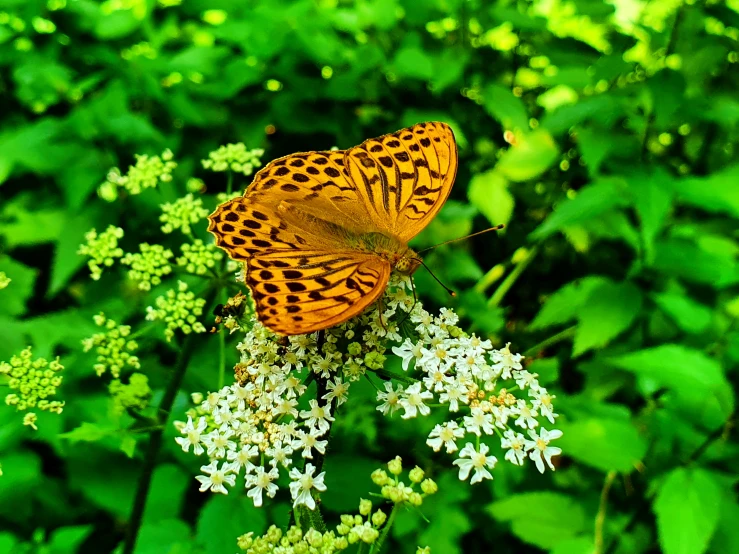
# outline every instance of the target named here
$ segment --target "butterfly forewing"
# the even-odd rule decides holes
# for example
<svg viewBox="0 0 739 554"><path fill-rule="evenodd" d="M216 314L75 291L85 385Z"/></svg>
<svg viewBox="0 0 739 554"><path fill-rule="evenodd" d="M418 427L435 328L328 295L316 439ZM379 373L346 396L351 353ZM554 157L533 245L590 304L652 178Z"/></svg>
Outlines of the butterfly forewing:
<svg viewBox="0 0 739 554"><path fill-rule="evenodd" d="M423 123L366 142L347 151L345 165L350 177L367 206L371 216L380 228L405 241L410 240L426 226L445 202L455 178L457 167L457 150L453 134L448 125L441 123Z"/></svg>

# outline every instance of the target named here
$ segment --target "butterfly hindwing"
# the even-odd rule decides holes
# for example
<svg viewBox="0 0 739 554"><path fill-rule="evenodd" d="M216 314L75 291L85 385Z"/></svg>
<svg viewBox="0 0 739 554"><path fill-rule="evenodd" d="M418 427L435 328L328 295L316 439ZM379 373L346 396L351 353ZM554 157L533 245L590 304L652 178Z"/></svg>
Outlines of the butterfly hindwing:
<svg viewBox="0 0 739 554"><path fill-rule="evenodd" d="M256 255L249 261L246 279L256 304L258 317L263 324L276 332L287 335L304 334L338 324L360 313L384 292L390 275L390 266L387 261L375 256L349 251L330 252L323 250L310 250L288 255L277 253Z"/></svg>

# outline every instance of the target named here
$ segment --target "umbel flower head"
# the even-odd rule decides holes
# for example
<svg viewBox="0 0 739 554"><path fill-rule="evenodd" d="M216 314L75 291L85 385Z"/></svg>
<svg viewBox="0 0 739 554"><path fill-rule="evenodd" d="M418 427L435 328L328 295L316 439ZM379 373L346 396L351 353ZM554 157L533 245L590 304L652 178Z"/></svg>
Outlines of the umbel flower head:
<svg viewBox="0 0 739 554"><path fill-rule="evenodd" d="M172 272L172 267L169 262L173 255L172 251L160 245L150 245L146 243L139 244L140 253L127 253L122 260L123 264L132 266L128 273L130 279L138 282L138 288L142 290L150 290L152 286L160 285L162 277Z"/></svg>
<svg viewBox="0 0 739 554"><path fill-rule="evenodd" d="M0 376L4 377L7 385L13 392L7 395L5 401L7 405L14 406L20 411L35 409L59 414L63 410L64 402L49 399L55 396L63 378L60 373L64 368L58 358L50 362L43 358L33 359L32 348L28 347L18 355L12 357L10 362L0 362ZM30 413L24 417L24 424L31 426L35 429L36 414Z"/></svg>
<svg viewBox="0 0 739 554"><path fill-rule="evenodd" d="M314 458L327 452L328 435L338 407L348 398L351 383L361 378L388 379L377 396L377 410L388 417L397 412L406 420L441 411L446 420L433 428L426 442L433 450L455 455L460 479L475 483L491 478L499 457L519 466L531 459L540 471L553 466L550 459L560 451L548 443L562 435L560 431L539 428L542 417L552 424L555 420L551 396L532 373L523 368L521 355L511 353L508 346L498 351L489 341L465 333L457 326L458 318L452 310L442 309L438 317L430 314L411 296L408 278L395 276L381 301L358 317L316 334L280 337L253 320L238 348L242 356L235 368L236 382L208 395L177 427L183 436L176 439L184 450L207 456L210 462L202 467L201 489L224 493L236 483L236 475L243 475L250 496L261 505L263 492L270 497L277 494L277 477L281 472L291 478L290 491L294 505L313 506L313 490L321 492L324 487L322 473L312 472ZM298 400L309 391L308 384L314 379L320 384L318 396L301 401L310 409L299 409ZM384 368L387 358L398 357L404 373L396 376Z"/></svg>
<svg viewBox="0 0 739 554"><path fill-rule="evenodd" d="M184 268L189 273L198 275L202 275L215 268L217 263L223 258L223 251L217 248L214 243L205 244L201 239L196 239L191 243L183 243L181 247L182 256L177 258L177 265Z"/></svg>
<svg viewBox="0 0 739 554"><path fill-rule="evenodd" d="M136 155L136 164L129 167L126 174L122 175L118 168L114 168L109 171L106 182L101 187L101 195L108 199L114 199L117 195L117 189L124 188L130 195L137 195L149 188L154 188L158 183L171 181L173 171L178 165L173 159L172 151L167 149L159 156Z"/></svg>
<svg viewBox="0 0 739 554"><path fill-rule="evenodd" d="M191 226L204 219L209 214L208 210L203 207L202 199L195 197L190 193L185 196L177 199L174 203L166 203L161 206L163 212L160 217L160 221L164 223L161 230L165 233L170 233L179 228L184 234L188 235L192 234Z"/></svg>
<svg viewBox="0 0 739 554"><path fill-rule="evenodd" d="M146 319L152 321L162 320L166 323L165 336L168 343L173 338L176 330L181 330L184 334L197 333L202 333L206 331L205 326L197 319L202 315L205 299L195 297L193 292L189 291L186 283L179 281L177 290L169 289L164 296L159 296L155 301L155 307L148 306Z"/></svg>
<svg viewBox="0 0 739 554"><path fill-rule="evenodd" d="M123 251L118 245L118 240L122 238L124 234L123 229L110 225L105 231L99 234L93 229L85 234L86 243L79 246L77 254L89 256L92 258L88 262L88 266L91 272L91 278L94 280L99 280L105 267L109 267L113 265L116 258L121 258L123 255Z"/></svg>
<svg viewBox="0 0 739 554"><path fill-rule="evenodd" d="M219 147L216 151L210 152L208 159L202 160L203 168L211 170L215 172L219 172L231 170L236 173L240 173L246 176L250 176L257 167L261 166L261 157L264 153L264 149L255 149L247 150L246 146L242 143L235 143Z"/></svg>
<svg viewBox="0 0 739 554"><path fill-rule="evenodd" d="M99 377L108 370L115 379L119 378L121 370L125 368L136 369L141 368L138 356L133 355L139 346L134 340L130 339L131 327L126 325L118 325L114 320L108 319L102 312L92 318L98 327L104 327L107 331L95 334L91 337L82 340L83 349L86 353L94 348L97 355L97 362L94 366L95 372Z"/></svg>

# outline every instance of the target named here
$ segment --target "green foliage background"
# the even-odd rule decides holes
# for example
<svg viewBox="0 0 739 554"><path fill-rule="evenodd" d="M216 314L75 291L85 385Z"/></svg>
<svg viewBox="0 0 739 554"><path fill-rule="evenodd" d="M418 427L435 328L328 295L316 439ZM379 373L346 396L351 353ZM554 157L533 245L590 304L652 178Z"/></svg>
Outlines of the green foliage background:
<svg viewBox="0 0 739 554"><path fill-rule="evenodd" d="M441 492L424 509L430 523L409 512L397 521L391 552L414 552L416 545L430 545L434 554L486 552L624 553L661 551L672 554L739 552L738 445L731 428L739 360L739 155L739 3L735 1L603 0L293 0L160 0L0 0L0 269L14 280L0 295L0 361L32 344L36 355L63 357L67 406L62 416L41 417L37 433L23 427L13 408L0 409L0 552L101 553L112 551L121 538L140 471L143 436L118 431L98 441L74 441L58 436L90 421L102 428L125 428L111 413L105 385L92 371L94 355L81 353L80 340L96 332L91 316L103 310L137 326L151 298L123 280L90 281L78 248L86 231L116 223L127 229L124 250L144 241L160 242L158 206L183 194L188 177L204 177L209 195L226 189L224 176L205 173L198 162L221 144L240 141L266 150L264 161L296 151L345 147L423 120L450 122L460 146L460 169L452 196L437 220L413 243L419 248L503 222L507 230L437 249L425 261L459 296L451 301L423 270L416 281L428 306L452 306L464 317L462 325L526 355L555 395L564 451L555 473L542 476L501 463L493 481L472 487L458 481L445 456L433 456L413 424L379 420L360 390L349 404L332 442L325 507L333 514L354 510L368 483L355 479L399 453L437 476ZM244 496L199 495L193 477L199 461L178 451L170 428L154 480L137 553L223 553L235 551L235 536L286 521L287 502L257 511ZM133 154L157 154L170 147L179 163L173 182L137 197L108 202L95 194L110 167L133 164ZM174 413L185 411L189 392L215 388L217 337L202 334ZM154 351L143 370L160 391L176 354L152 339Z"/></svg>

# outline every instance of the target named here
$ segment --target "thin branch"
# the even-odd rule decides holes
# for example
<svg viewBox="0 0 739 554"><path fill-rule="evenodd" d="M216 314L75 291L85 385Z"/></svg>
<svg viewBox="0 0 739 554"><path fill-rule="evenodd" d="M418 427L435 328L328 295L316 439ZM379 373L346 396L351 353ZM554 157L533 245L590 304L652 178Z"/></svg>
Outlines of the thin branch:
<svg viewBox="0 0 739 554"><path fill-rule="evenodd" d="M610 471L606 476L603 487L601 492L599 509L595 519L594 543L594 554L601 554L603 551L604 543L603 530L606 518L606 512L609 492L617 474L615 471Z"/></svg>

